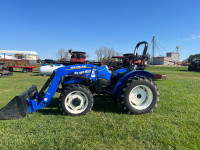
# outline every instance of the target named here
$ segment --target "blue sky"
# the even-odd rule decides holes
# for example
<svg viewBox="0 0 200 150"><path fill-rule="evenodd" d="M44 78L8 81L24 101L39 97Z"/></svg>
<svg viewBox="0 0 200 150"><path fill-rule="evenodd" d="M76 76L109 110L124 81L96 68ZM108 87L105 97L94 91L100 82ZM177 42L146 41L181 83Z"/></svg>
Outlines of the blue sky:
<svg viewBox="0 0 200 150"><path fill-rule="evenodd" d="M200 53L200 1L196 0L123 0L40 0L0 0L0 49L5 49L33 51L37 51L42 59L48 58L57 59L57 55L56 54L59 48L71 49L81 51L85 51L90 54L90 59L96 59L95 50L104 46L116 48L114 49L122 53L128 53L132 52L136 44L140 41L146 41L151 42L153 36L155 36L157 41L168 51L173 51L177 45L180 47L180 59L185 59L191 54ZM162 54L166 54L164 50Z"/></svg>

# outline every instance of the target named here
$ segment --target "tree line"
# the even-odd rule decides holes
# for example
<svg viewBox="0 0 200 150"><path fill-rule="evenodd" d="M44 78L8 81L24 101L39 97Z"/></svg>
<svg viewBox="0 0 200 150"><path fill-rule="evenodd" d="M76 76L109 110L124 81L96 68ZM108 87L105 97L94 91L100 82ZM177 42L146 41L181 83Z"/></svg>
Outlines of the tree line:
<svg viewBox="0 0 200 150"><path fill-rule="evenodd" d="M112 56L116 56L114 55L118 56L122 55L118 52L116 52L114 48L102 47L103 48L96 49L95 53L97 57L97 60L100 61L104 61L104 62L108 61L112 59Z"/></svg>
<svg viewBox="0 0 200 150"><path fill-rule="evenodd" d="M119 56L122 54L118 52L116 52L114 48L109 48L105 46L106 47L104 47L97 49L96 49L95 53L97 57L97 61L102 61L107 62L105 61L111 60L112 56ZM74 52L71 50L73 49L69 49L67 52L67 50L63 48L59 48L61 49L58 49L57 54L58 59L61 60L69 61L71 57L71 55L70 51ZM90 57L89 56L89 54L86 54L86 58Z"/></svg>
<svg viewBox="0 0 200 150"><path fill-rule="evenodd" d="M57 53L58 58L59 60L63 60L64 59L66 61L70 60L71 56L71 53L70 55L69 50L71 50L70 48L67 52L66 49L62 48L60 48Z"/></svg>

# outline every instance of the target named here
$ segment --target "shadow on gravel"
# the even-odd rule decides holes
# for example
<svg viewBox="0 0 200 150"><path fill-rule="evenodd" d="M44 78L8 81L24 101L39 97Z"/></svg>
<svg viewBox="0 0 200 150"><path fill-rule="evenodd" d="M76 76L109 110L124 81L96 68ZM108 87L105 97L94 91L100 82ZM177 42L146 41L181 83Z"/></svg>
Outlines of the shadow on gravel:
<svg viewBox="0 0 200 150"><path fill-rule="evenodd" d="M113 101L112 98L103 96L94 96L94 104L92 110L96 112L106 112L119 114L123 113L123 111L120 105L119 104L119 103ZM62 113L63 112L58 109L59 105L59 100L58 98L54 98L51 102L47 107L40 110L38 110L38 112L43 114L44 115L61 115Z"/></svg>

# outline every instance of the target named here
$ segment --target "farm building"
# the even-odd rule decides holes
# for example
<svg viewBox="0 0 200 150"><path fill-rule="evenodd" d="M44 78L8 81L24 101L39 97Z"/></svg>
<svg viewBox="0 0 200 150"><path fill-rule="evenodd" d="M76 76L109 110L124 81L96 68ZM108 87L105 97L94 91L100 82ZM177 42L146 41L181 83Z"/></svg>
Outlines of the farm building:
<svg viewBox="0 0 200 150"><path fill-rule="evenodd" d="M154 57L153 60L153 64L156 65L174 65L178 63L179 61L179 52L170 52L165 54L167 55L165 57L163 56Z"/></svg>

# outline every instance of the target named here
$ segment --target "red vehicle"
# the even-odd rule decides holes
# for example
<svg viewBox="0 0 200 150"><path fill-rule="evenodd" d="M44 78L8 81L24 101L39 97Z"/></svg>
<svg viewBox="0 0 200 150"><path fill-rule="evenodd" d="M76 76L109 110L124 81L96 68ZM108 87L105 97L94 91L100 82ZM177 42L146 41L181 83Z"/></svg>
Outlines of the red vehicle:
<svg viewBox="0 0 200 150"><path fill-rule="evenodd" d="M86 61L86 52L80 52L75 51L71 52L72 56L71 54L71 58L70 62L73 63L85 63Z"/></svg>
<svg viewBox="0 0 200 150"><path fill-rule="evenodd" d="M7 65L7 69L8 67L9 71L13 71L14 68L22 68L22 72L26 73L27 72L32 72L33 68L36 68L37 66L38 53L37 53L33 51L24 51L8 50L0 50L0 54L1 53L4 55L0 55L0 62L5 62ZM8 54L10 55L5 55ZM14 53L14 57L13 55Z"/></svg>
<svg viewBox="0 0 200 150"><path fill-rule="evenodd" d="M82 52L69 50L69 54L71 54L71 56L70 61L66 61L65 59L61 60L58 62L56 63L61 64L62 64L66 66L68 65L81 64L87 63L86 60L86 52Z"/></svg>

